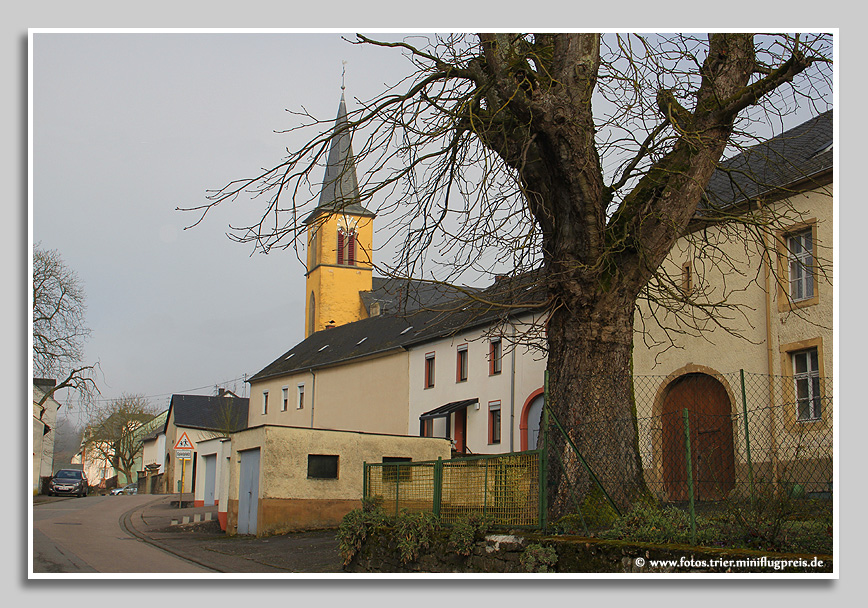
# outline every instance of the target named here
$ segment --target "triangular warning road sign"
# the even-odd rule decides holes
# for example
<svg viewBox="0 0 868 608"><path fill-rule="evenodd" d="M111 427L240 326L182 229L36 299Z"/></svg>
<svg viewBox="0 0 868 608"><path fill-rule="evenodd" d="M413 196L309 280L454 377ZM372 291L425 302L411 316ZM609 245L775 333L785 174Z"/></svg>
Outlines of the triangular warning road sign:
<svg viewBox="0 0 868 608"><path fill-rule="evenodd" d="M183 432L181 436L175 444L174 449L179 450L193 449L193 445L185 432Z"/></svg>

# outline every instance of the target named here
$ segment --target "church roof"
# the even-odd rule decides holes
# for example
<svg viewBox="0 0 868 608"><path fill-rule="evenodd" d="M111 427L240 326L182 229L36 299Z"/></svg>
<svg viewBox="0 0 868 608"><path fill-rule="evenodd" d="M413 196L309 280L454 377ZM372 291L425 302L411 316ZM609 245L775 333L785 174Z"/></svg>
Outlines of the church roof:
<svg viewBox="0 0 868 608"><path fill-rule="evenodd" d="M338 212L360 216L372 217L376 215L361 205L354 157L351 144L352 130L348 122L345 98L342 92L338 111L333 129L325 174L318 206L303 222L309 224L322 214Z"/></svg>

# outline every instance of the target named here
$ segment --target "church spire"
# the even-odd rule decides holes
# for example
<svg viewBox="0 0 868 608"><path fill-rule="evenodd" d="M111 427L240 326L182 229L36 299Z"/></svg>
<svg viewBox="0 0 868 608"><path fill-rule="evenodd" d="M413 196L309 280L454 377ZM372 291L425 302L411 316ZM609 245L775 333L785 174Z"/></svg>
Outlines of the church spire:
<svg viewBox="0 0 868 608"><path fill-rule="evenodd" d="M333 129L320 198L318 206L305 220L306 225L324 213L332 213L336 211L356 215L373 217L375 214L366 209L361 205L354 157L351 144L352 132L348 122L343 80L342 76L342 92L337 115Z"/></svg>

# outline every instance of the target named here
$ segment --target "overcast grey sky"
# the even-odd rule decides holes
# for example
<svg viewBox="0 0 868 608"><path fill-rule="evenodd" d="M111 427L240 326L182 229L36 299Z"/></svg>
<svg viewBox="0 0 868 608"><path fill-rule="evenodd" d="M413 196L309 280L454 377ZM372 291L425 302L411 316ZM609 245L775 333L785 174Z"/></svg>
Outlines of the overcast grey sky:
<svg viewBox="0 0 868 608"><path fill-rule="evenodd" d="M300 123L285 110L305 108L318 117L331 120L337 112L345 61L347 103L353 108L352 96L369 97L407 73L410 64L394 51L350 45L338 34L268 33L45 33L33 34L33 240L44 248L58 249L68 265L77 271L87 293L87 320L93 334L86 347L86 361L99 360L104 379L100 386L104 400L131 392L152 397L153 402L166 405L170 394L189 391L208 394L217 384L242 392L244 373L252 375L303 338L304 269L291 250L251 255L253 247L231 242L225 235L228 224L253 220L259 208L248 202L220 208L194 229L183 230L198 217L175 209L205 202L205 192L278 161L295 137L274 132Z"/></svg>

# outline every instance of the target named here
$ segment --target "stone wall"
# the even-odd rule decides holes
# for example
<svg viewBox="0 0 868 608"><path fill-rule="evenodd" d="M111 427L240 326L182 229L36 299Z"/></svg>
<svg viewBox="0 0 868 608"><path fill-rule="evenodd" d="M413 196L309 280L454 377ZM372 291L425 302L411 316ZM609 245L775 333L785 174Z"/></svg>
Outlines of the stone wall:
<svg viewBox="0 0 868 608"><path fill-rule="evenodd" d="M716 573L720 572L773 574L784 573L816 574L832 572L832 556L770 554L757 551L655 545L570 537L551 537L530 533L497 535L491 534L476 542L468 555L459 555L449 543L447 533L438 534L428 548L421 551L418 559L406 564L402 563L397 545L386 532L380 531L370 536L362 549L343 570L350 572L365 572L508 573L550 572L563 573ZM650 560L669 560L671 564L652 566ZM547 556L553 556L551 568L546 566Z"/></svg>

